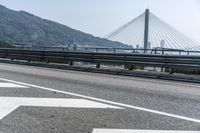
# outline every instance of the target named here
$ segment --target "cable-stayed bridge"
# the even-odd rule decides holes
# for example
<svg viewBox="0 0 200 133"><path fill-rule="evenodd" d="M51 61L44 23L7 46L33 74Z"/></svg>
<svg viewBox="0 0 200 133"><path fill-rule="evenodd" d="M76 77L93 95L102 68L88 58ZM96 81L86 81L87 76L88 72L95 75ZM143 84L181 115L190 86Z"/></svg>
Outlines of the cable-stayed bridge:
<svg viewBox="0 0 200 133"><path fill-rule="evenodd" d="M45 133L61 133L65 132L74 133L199 133L200 127L200 86L196 83L200 83L200 55L190 55L200 51L171 50L172 54L175 51L186 53L188 55L176 55L165 53L168 49L161 49L161 54L156 54L156 49L149 49L155 52L150 54L146 51L150 48L157 47L183 49L192 49L197 50L198 44L188 38L164 23L147 10L147 12L108 36L113 39L125 37L124 41L133 45L137 44L140 49L147 53L140 53L138 49L130 49L118 48L119 52L116 52L117 48L97 48L69 47L65 48L61 47L32 47L0 48L0 133Z"/></svg>
<svg viewBox="0 0 200 133"><path fill-rule="evenodd" d="M146 9L145 13L142 14L113 32L105 36L107 39L120 42L131 45L135 48L140 48L149 49L159 47L164 48L179 49L186 50L199 51L200 49L200 43L196 42L177 30L165 22L155 15L148 10L150 9Z"/></svg>

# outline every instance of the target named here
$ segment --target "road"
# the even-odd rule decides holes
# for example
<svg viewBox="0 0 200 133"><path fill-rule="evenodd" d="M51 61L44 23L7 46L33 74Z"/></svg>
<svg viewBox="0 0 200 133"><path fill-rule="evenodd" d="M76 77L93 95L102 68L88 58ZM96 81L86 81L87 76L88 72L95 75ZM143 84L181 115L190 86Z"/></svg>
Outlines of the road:
<svg viewBox="0 0 200 133"><path fill-rule="evenodd" d="M0 63L0 133L112 133L141 133L149 132L149 130L155 130L159 131L164 130L187 131L185 132L193 131L200 132L200 84L160 80L111 75L72 71L28 66L6 64Z"/></svg>

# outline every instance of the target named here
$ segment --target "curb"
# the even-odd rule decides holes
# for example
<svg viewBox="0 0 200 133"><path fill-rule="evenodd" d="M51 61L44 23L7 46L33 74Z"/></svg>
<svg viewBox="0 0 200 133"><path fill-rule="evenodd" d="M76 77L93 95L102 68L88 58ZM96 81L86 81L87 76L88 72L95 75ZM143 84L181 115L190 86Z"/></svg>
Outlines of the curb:
<svg viewBox="0 0 200 133"><path fill-rule="evenodd" d="M60 64L50 64L38 62L30 62L15 60L10 60L0 59L0 63L5 63L12 64L23 65L39 67L52 68L57 69L68 70L77 71L81 71L95 73L108 74L126 76L136 77L147 78L155 79L168 80L179 81L183 82L200 83L200 77L187 75L178 75L162 73L148 72L138 71L120 70L115 70L98 68L84 67L76 66L72 66Z"/></svg>

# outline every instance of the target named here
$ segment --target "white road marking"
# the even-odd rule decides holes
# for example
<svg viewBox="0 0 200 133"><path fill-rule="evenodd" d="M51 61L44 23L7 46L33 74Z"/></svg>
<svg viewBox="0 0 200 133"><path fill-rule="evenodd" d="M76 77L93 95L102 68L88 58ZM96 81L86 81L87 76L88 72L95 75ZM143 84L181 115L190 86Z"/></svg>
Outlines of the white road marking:
<svg viewBox="0 0 200 133"><path fill-rule="evenodd" d="M138 130L124 129L94 129L92 133L200 133L200 131L177 131L173 130L175 131L169 130Z"/></svg>
<svg viewBox="0 0 200 133"><path fill-rule="evenodd" d="M10 83L0 83L0 88L28 88L28 87L16 84Z"/></svg>
<svg viewBox="0 0 200 133"><path fill-rule="evenodd" d="M0 97L0 119L4 118L7 115L16 109L21 106L31 106L48 107L63 107L80 108L103 108L120 109L124 109L122 108L110 105L97 102L87 100L83 99L73 99L49 98L33 98L15 97Z"/></svg>
<svg viewBox="0 0 200 133"><path fill-rule="evenodd" d="M5 82L10 82L23 85L36 88L43 89L41 90L46 90L55 92L69 95L83 98L90 100L92 100L105 103L110 104L117 106L125 107L126 108L130 108L142 111L156 114L160 115L174 118L184 120L193 122L198 123L200 123L200 119L196 119L188 117L175 114L167 113L168 112L159 111L155 110L142 107L136 106L120 103L115 102L92 97L79 94L69 92L65 91L58 90L46 87L39 86L21 82L11 80L2 78L0 78L0 80L7 81Z"/></svg>

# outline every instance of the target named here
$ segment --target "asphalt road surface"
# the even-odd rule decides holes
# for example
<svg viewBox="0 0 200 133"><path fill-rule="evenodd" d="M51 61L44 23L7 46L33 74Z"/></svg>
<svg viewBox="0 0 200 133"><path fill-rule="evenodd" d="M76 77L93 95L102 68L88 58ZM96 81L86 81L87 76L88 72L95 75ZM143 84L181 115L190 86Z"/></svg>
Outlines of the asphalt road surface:
<svg viewBox="0 0 200 133"><path fill-rule="evenodd" d="M163 132L170 133L183 132L200 132L200 84L159 80L110 75L82 72L62 70L44 68L27 66L6 64L0 63L0 133L151 133L149 132L156 133Z"/></svg>

